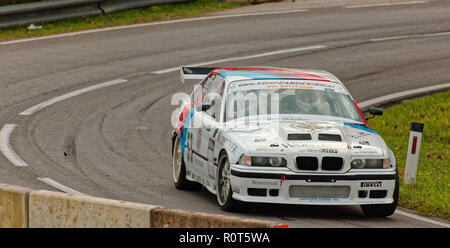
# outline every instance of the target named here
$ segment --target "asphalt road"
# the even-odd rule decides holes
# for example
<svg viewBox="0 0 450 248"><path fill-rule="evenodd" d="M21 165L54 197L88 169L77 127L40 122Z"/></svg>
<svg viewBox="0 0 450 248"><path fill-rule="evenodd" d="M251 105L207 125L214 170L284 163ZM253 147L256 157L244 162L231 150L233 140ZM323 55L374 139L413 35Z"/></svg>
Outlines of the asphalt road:
<svg viewBox="0 0 450 248"><path fill-rule="evenodd" d="M294 227L439 227L433 224L398 214L382 219L367 219L357 207L334 207L254 205L242 213L231 214L220 211L214 196L205 191L184 192L175 189L171 180L170 154L171 114L175 107L169 103L174 93L192 91L192 84L180 84L178 71L158 74L152 72L184 65L228 59L228 62L210 64L213 66L234 66L253 65L302 67L327 70L341 79L358 102L396 92L450 82L450 1L435 1L421 4L347 9L339 7L311 9L310 11L209 19L146 26L11 44L0 44L0 127L9 124L17 124L9 140L11 149L29 166L16 166L4 156L0 154L0 182L37 189L59 190L43 182L43 178L48 178L76 191L94 196L160 205L175 208L280 221ZM128 81L116 85L95 90L57 102L30 115L19 115L22 111L47 100L87 87L123 78ZM282 52L287 49L308 47L323 46L322 48L295 52Z"/></svg>

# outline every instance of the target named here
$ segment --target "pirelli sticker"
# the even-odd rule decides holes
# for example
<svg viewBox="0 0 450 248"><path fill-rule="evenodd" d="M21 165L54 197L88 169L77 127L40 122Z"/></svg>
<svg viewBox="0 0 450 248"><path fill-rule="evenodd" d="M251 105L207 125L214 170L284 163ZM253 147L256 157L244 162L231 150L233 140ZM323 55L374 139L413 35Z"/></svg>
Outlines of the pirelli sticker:
<svg viewBox="0 0 450 248"><path fill-rule="evenodd" d="M361 182L361 186L362 188L375 187L382 187L382 182Z"/></svg>

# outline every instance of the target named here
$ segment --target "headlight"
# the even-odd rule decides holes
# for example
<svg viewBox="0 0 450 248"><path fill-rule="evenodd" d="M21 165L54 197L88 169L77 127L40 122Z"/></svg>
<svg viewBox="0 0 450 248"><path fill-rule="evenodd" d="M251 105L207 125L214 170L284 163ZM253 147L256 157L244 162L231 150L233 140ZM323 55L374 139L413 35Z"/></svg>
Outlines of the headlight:
<svg viewBox="0 0 450 248"><path fill-rule="evenodd" d="M270 157L269 159L269 163L271 166L280 167L284 165L285 167L285 160L283 158L277 157Z"/></svg>
<svg viewBox="0 0 450 248"><path fill-rule="evenodd" d="M253 166L261 166L282 167L286 167L287 163L285 158L279 157L266 157L254 156L250 156L243 154L239 160L238 164L242 165Z"/></svg>
<svg viewBox="0 0 450 248"><path fill-rule="evenodd" d="M356 169L377 169L390 168L391 166L390 160L387 158L385 159L354 159L351 163L351 168Z"/></svg>

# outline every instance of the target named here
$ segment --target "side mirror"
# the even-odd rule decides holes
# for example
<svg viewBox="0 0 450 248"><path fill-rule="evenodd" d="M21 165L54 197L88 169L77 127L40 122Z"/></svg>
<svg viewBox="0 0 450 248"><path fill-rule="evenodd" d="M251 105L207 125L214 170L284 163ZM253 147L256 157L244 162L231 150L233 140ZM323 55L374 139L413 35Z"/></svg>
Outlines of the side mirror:
<svg viewBox="0 0 450 248"><path fill-rule="evenodd" d="M374 107L370 107L369 109L369 113L373 115L364 119L366 119L366 121L373 118L377 115L383 115L383 112L384 110L380 108Z"/></svg>
<svg viewBox="0 0 450 248"><path fill-rule="evenodd" d="M383 115L383 111L384 111L383 109L374 107L370 107L369 112L370 114L375 115Z"/></svg>
<svg viewBox="0 0 450 248"><path fill-rule="evenodd" d="M203 104L202 107L202 112L204 112L211 108L213 106L208 104Z"/></svg>
<svg viewBox="0 0 450 248"><path fill-rule="evenodd" d="M202 110L203 112L209 110L211 107L215 105L215 100L211 100L211 103L209 104L202 104Z"/></svg>

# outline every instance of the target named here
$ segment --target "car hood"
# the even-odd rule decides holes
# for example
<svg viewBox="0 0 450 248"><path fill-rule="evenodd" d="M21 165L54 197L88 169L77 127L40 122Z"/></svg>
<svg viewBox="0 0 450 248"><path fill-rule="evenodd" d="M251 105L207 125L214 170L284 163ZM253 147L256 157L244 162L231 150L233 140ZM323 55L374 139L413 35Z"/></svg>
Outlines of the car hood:
<svg viewBox="0 0 450 248"><path fill-rule="evenodd" d="M225 134L226 138L239 147L242 153L255 154L311 154L315 155L320 154L340 154L345 157L385 157L388 149L385 143L379 134L365 125L357 123L329 121L277 121L275 122L242 122L232 128L226 129Z"/></svg>

